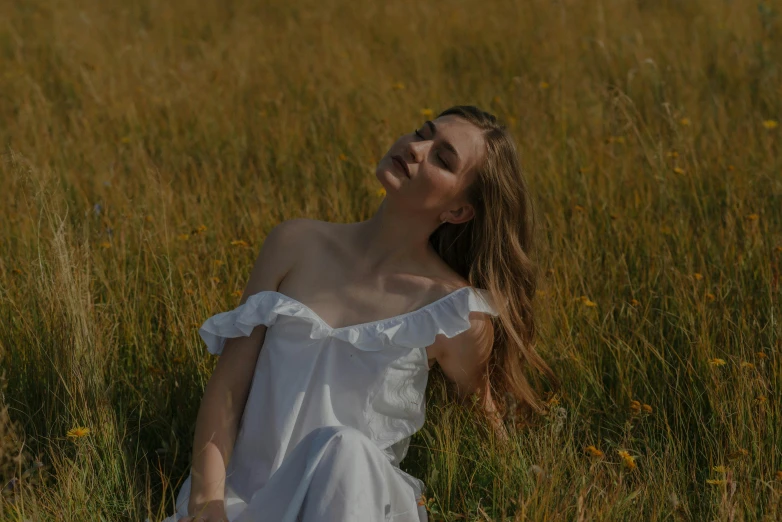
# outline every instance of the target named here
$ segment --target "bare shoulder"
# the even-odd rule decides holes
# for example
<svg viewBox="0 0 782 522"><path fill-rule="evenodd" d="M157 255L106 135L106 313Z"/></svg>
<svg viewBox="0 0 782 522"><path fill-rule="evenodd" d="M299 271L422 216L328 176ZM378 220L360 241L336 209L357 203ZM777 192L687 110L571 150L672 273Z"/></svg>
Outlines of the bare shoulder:
<svg viewBox="0 0 782 522"><path fill-rule="evenodd" d="M308 231L314 230L322 226L324 222L308 218L294 218L279 222L273 229L284 229L290 231L293 233L305 233Z"/></svg>
<svg viewBox="0 0 782 522"><path fill-rule="evenodd" d="M481 365L483 358L487 356L486 352L492 348L494 334L494 328L491 315L472 310L469 315L470 327L464 332L453 337L448 337L444 335L437 335L433 344L427 348L428 352L445 371L447 364L458 366L476 364ZM468 281L457 274L441 284L449 293L461 288L473 286Z"/></svg>
<svg viewBox="0 0 782 522"><path fill-rule="evenodd" d="M308 244L313 244L317 241L322 244L326 238L333 238L338 231L339 223L332 223L309 218L294 218L281 223L277 226L283 226L290 231L291 234L295 234L298 238Z"/></svg>
<svg viewBox="0 0 782 522"><path fill-rule="evenodd" d="M272 242L284 243L286 247L294 247L294 255L303 254L302 250L320 238L327 229L324 222L319 221L307 218L295 218L287 220L281 222L274 227L267 237L267 241L271 240Z"/></svg>
<svg viewBox="0 0 782 522"><path fill-rule="evenodd" d="M485 371L490 358L495 336L494 327L489 315L477 312L469 314L470 327L465 331L451 338L444 335L438 335L430 355L434 357L447 379L456 384L457 395L464 400L473 393L481 391L485 384Z"/></svg>
<svg viewBox="0 0 782 522"><path fill-rule="evenodd" d="M263 242L252 269L241 303L245 302L250 295L266 290L277 290L280 284L299 258L306 252L310 238L315 234L310 233L313 226L307 219L294 219L281 222L274 226L267 235Z"/></svg>

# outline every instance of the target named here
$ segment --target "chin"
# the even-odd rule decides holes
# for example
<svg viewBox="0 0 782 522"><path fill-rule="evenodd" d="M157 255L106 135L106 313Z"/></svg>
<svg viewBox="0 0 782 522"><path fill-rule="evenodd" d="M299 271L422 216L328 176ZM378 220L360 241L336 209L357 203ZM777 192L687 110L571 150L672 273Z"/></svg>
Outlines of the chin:
<svg viewBox="0 0 782 522"><path fill-rule="evenodd" d="M378 166L375 171L375 175L378 180L385 187L390 186L394 187L399 185L399 182L394 182L398 177L391 169L382 166Z"/></svg>

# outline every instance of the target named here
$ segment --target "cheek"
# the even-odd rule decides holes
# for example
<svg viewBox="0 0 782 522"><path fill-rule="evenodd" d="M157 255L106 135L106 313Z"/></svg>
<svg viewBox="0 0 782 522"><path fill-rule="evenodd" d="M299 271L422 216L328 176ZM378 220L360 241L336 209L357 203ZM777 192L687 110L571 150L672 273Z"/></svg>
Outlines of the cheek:
<svg viewBox="0 0 782 522"><path fill-rule="evenodd" d="M428 170L421 175L419 180L421 191L427 194L427 200L447 200L451 198L457 190L456 179L451 175L438 169L432 171Z"/></svg>

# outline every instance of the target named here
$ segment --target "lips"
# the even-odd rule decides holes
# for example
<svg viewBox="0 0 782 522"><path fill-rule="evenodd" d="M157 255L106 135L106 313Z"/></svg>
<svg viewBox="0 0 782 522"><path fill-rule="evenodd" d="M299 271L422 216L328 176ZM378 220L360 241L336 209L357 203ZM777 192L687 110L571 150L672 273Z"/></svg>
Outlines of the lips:
<svg viewBox="0 0 782 522"><path fill-rule="evenodd" d="M410 173L407 165L405 161L398 155L396 155L392 157L392 161L394 161L405 174L409 179L410 177Z"/></svg>

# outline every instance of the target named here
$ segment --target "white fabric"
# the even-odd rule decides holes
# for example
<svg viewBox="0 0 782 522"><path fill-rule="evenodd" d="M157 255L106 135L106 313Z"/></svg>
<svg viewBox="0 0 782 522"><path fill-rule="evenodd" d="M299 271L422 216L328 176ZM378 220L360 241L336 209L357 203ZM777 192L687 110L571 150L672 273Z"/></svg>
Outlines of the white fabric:
<svg viewBox="0 0 782 522"><path fill-rule="evenodd" d="M422 481L401 470L398 465L407 453L410 437L423 426L425 418L424 396L429 372L426 347L434 343L437 333L452 337L470 328L469 311L478 311L496 315L488 291L467 286L415 311L383 320L332 329L311 308L277 291L261 291L233 310L210 317L199 330L209 352L219 356L227 338L247 336L261 323L268 327L228 468L225 494L228 518L232 522L386 522L427 522L426 508L417 504L426 487ZM186 478L176 499L176 513L163 522L175 522L187 514L191 477Z"/></svg>

